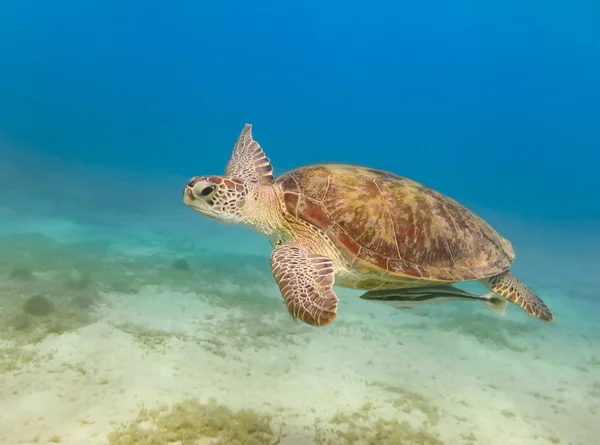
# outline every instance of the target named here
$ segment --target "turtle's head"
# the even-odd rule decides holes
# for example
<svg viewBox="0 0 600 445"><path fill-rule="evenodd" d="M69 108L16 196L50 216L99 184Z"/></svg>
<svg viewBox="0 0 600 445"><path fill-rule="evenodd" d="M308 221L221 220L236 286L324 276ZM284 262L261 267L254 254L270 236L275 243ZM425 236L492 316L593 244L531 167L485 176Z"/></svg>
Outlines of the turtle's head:
<svg viewBox="0 0 600 445"><path fill-rule="evenodd" d="M183 201L192 210L208 218L232 225L239 224L243 224L245 220L242 210L246 202L246 198L249 190L243 180L235 178L212 176L198 176L191 179L185 187L183 194Z"/></svg>

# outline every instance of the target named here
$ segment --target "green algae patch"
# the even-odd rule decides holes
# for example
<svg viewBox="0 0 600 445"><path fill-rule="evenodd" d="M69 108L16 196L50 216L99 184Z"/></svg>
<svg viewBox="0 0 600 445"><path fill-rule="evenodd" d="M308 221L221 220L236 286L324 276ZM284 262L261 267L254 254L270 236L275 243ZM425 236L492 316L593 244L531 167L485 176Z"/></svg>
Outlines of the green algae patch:
<svg viewBox="0 0 600 445"><path fill-rule="evenodd" d="M338 412L325 423L319 421L315 423L314 444L320 445L445 445L434 428L440 422L440 413L438 408L422 395L400 387L375 382L367 385L378 388L383 391L384 405L392 405L397 411L397 415L388 414L384 417L378 415L379 409L377 405L382 401L381 395L376 396L377 404L368 401L359 409L351 413ZM420 425L417 426L407 421L405 414L417 414L417 418L421 418Z"/></svg>
<svg viewBox="0 0 600 445"><path fill-rule="evenodd" d="M350 421L347 430L338 432L338 436L342 441L335 441L325 442L325 445L389 445L393 444L404 445L445 445L445 443L437 437L427 431L415 429L406 421L379 419L372 425L363 425Z"/></svg>
<svg viewBox="0 0 600 445"><path fill-rule="evenodd" d="M425 425L429 427L433 427L438 425L441 417L440 409L429 399L420 393L414 392L404 388L377 382L367 383L368 386L378 387L383 390L386 395L386 402L390 404L399 411L406 414L412 414L420 412L425 421Z"/></svg>
<svg viewBox="0 0 600 445"><path fill-rule="evenodd" d="M370 413L370 408L366 406L361 409L348 415L339 413L332 417L327 427L315 426L314 444L319 445L444 445L446 444L434 434L424 429L417 429L406 421L394 419L373 418Z"/></svg>
<svg viewBox="0 0 600 445"><path fill-rule="evenodd" d="M172 338L176 338L183 341L193 340L193 338L184 334L154 328L150 328L137 324L128 322L113 324L116 328L133 336L134 339L140 344L150 349L159 349L167 344L168 341Z"/></svg>
<svg viewBox="0 0 600 445"><path fill-rule="evenodd" d="M186 400L169 408L165 407L155 410L141 409L136 419L130 425L123 425L108 435L108 445L166 445L170 444L187 445L194 445L201 443L220 445L277 445L283 436L280 431L276 433L273 428L270 416L249 410L234 411L223 405L218 404L213 400L206 404L201 404L194 400Z"/></svg>
<svg viewBox="0 0 600 445"><path fill-rule="evenodd" d="M4 347L0 348L0 374L11 372L20 371L27 367L30 363L35 363L38 358L37 353L18 347L14 347Z"/></svg>
<svg viewBox="0 0 600 445"><path fill-rule="evenodd" d="M5 346L0 346L0 375L7 373L19 374L27 371L34 367L38 367L43 363L52 360L54 354L52 353L41 354L26 347L9 345ZM15 388L15 392L19 391Z"/></svg>

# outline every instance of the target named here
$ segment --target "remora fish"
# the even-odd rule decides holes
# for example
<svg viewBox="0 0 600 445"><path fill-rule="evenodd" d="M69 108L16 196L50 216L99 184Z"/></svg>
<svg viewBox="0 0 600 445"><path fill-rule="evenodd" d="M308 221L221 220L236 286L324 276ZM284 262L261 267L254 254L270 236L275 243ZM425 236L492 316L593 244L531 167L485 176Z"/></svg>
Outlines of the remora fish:
<svg viewBox="0 0 600 445"><path fill-rule="evenodd" d="M361 299L377 303L388 305L400 310L412 309L418 307L430 304L438 304L455 301L475 301L483 303L488 309L498 315L504 315L508 301L496 296L491 292L483 295L478 295L467 292L449 285L442 285L440 286L435 286L415 288L380 290L369 291L360 296Z"/></svg>

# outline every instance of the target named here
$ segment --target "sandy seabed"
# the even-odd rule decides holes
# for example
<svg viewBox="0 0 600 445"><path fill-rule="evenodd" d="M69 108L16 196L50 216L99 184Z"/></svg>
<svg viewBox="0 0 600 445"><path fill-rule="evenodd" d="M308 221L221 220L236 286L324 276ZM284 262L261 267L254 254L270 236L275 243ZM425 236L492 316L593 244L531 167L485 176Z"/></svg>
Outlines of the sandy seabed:
<svg viewBox="0 0 600 445"><path fill-rule="evenodd" d="M337 289L341 300L338 320L321 329L291 320L266 265L253 267L254 258L240 256L233 265L225 262L227 255L204 254L180 259L148 244L117 251L100 242L69 245L42 236L6 235L0 241L3 254L0 269L0 444L31 444L268 444L547 445L592 445L600 442L600 337L597 324L581 315L596 309L581 303L568 305L551 289L539 290L557 315L557 322L549 325L529 318L512 306L504 317L496 316L477 303L456 303L404 312L360 300L357 292Z"/></svg>

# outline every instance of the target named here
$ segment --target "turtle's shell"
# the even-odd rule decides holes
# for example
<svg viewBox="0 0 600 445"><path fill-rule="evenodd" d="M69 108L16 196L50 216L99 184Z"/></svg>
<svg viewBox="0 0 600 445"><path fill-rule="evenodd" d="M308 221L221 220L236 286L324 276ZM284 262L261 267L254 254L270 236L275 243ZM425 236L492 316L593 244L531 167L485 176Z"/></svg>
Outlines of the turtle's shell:
<svg viewBox="0 0 600 445"><path fill-rule="evenodd" d="M326 234L357 272L374 273L437 281L470 281L495 275L509 269L515 257L511 244L480 218L455 201L414 181L386 172L352 165L325 164L298 168L283 175L276 180L283 190L283 200L289 213L317 227Z"/></svg>

